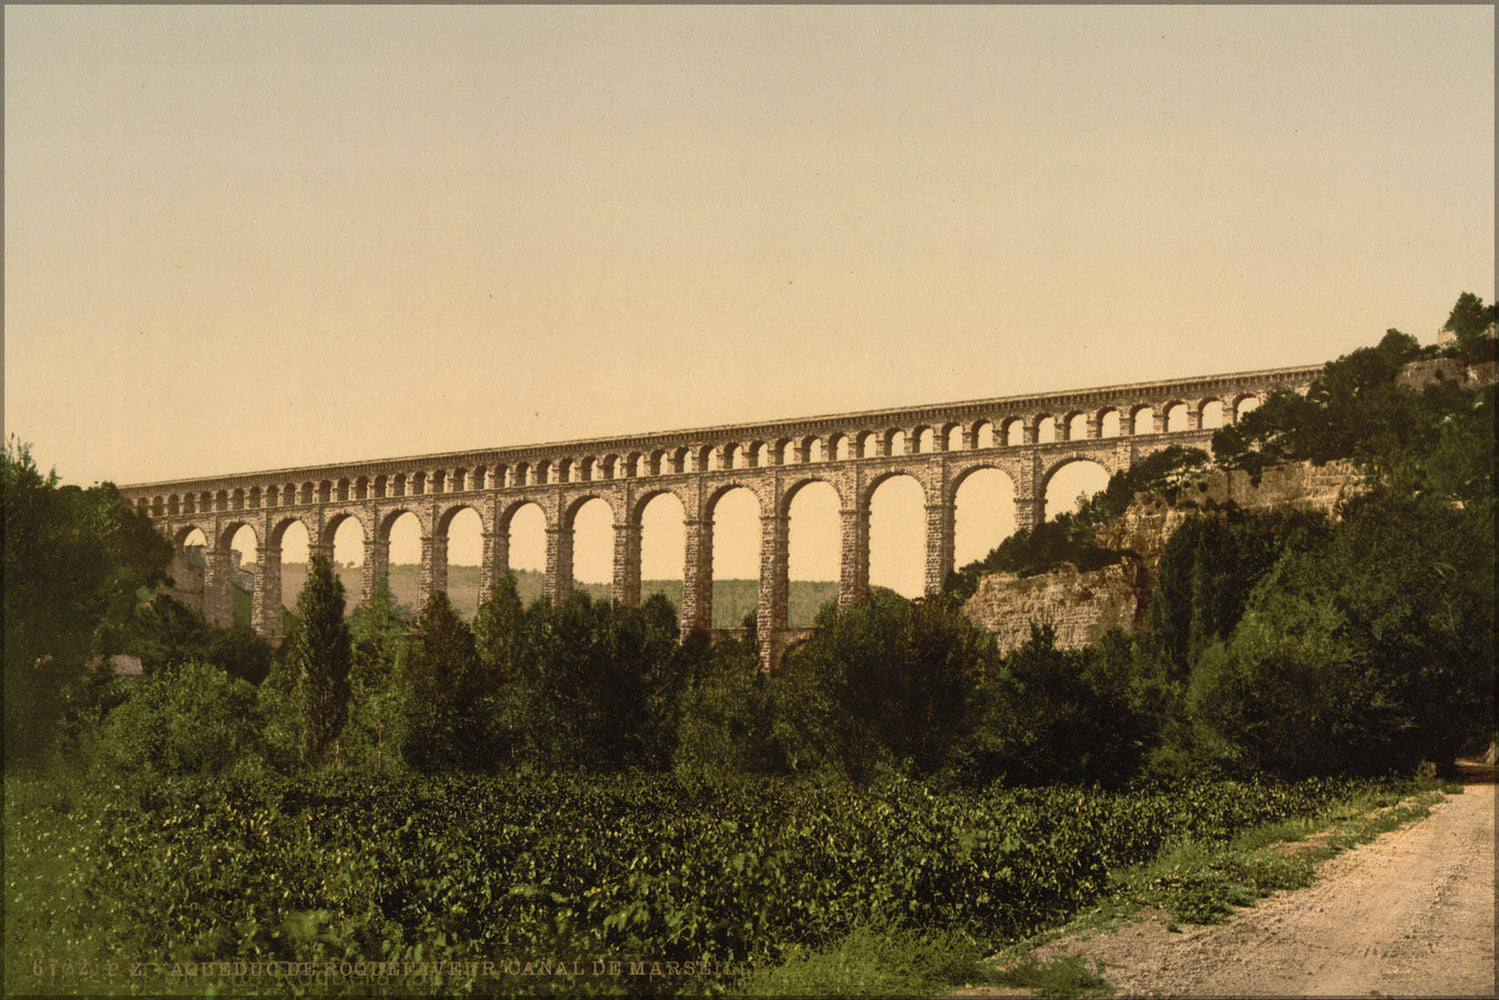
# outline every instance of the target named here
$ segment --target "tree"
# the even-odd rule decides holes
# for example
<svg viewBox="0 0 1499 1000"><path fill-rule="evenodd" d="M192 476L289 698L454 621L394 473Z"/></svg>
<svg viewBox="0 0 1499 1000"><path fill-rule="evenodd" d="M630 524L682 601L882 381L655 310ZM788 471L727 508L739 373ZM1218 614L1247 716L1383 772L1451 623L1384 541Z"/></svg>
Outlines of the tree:
<svg viewBox="0 0 1499 1000"><path fill-rule="evenodd" d="M480 665L489 688L496 690L515 684L521 676L526 647L526 615L514 575L507 573L493 584L477 612L474 631Z"/></svg>
<svg viewBox="0 0 1499 1000"><path fill-rule="evenodd" d="M1304 549L1326 541L1329 531L1326 518L1316 513L1295 511L1252 514L1231 510L1207 516L1190 516L1170 536L1162 553L1156 586L1150 597L1145 645L1171 679L1184 682L1197 655L1208 646L1230 636L1256 583L1287 550Z"/></svg>
<svg viewBox="0 0 1499 1000"><path fill-rule="evenodd" d="M407 714L406 666L410 640L410 624L400 616L386 576L375 581L370 598L355 609L348 621L353 646L350 673L350 713L341 742L347 759L381 771L397 766L400 756L394 749L404 745Z"/></svg>
<svg viewBox="0 0 1499 1000"><path fill-rule="evenodd" d="M691 662L688 684L682 695L674 758L675 767L681 771L721 775L744 774L768 775L785 773L788 769L783 751L775 736L775 706L772 689L780 680L759 670L757 650L754 643L732 640L711 644L707 634L695 631L682 646L682 656Z"/></svg>
<svg viewBox="0 0 1499 1000"><path fill-rule="evenodd" d="M1001 779L1011 784L1090 783L1114 785L1131 779L1155 741L1159 723L1159 700L1151 690L1137 690L1137 669L1129 640L1118 633L1089 648L1070 650L1056 648L1054 627L1032 623L1030 639L1005 657L1000 668L992 672L983 692L982 715L964 749L964 769L969 780L980 783Z"/></svg>
<svg viewBox="0 0 1499 1000"><path fill-rule="evenodd" d="M1272 393L1260 407L1244 415L1238 423L1221 428L1214 434L1212 448L1221 466L1248 471L1257 478L1269 466L1294 461L1310 461L1319 465L1337 459L1351 459L1375 475L1387 468L1393 453L1419 445L1421 433L1430 423L1421 419L1421 394L1398 382L1405 365L1427 355L1414 338L1391 328L1377 346L1358 349L1326 365L1305 396L1284 389Z"/></svg>
<svg viewBox="0 0 1499 1000"><path fill-rule="evenodd" d="M1457 355L1470 364L1494 359L1495 345L1492 329L1499 318L1499 303L1484 306L1481 298L1465 291L1460 295L1443 328L1455 334Z"/></svg>
<svg viewBox="0 0 1499 1000"><path fill-rule="evenodd" d="M532 747L542 762L554 768L611 771L634 767L657 769L669 766L675 737L675 724L686 661L679 653L675 612L663 598L653 597L640 607L621 606L606 600L592 601L587 594L576 590L557 603L532 606L523 680L526 725Z"/></svg>
<svg viewBox="0 0 1499 1000"><path fill-rule="evenodd" d="M409 665L410 686L407 731L403 748L408 762L420 770L431 772L446 770L490 771L513 753L513 739L501 730L497 720L495 677L481 660L473 631L458 617L445 593L437 592L428 599L415 625Z"/></svg>
<svg viewBox="0 0 1499 1000"><path fill-rule="evenodd" d="M1438 498L1378 491L1351 504L1326 545L1287 553L1258 584L1229 642L1207 649L1194 667L1190 700L1195 714L1245 766L1291 775L1407 769L1424 760L1445 761L1466 743L1490 734L1494 710L1494 541L1468 513Z"/></svg>
<svg viewBox="0 0 1499 1000"><path fill-rule="evenodd" d="M62 693L80 677L92 652L118 652L110 646L140 599L165 579L172 552L170 544L107 483L87 490L61 483L55 471L41 475L26 445L11 437L0 460L0 518L4 525L4 707L6 760L11 763L34 758L50 745L63 707Z"/></svg>
<svg viewBox="0 0 1499 1000"><path fill-rule="evenodd" d="M304 759L315 766L322 762L328 748L340 735L347 717L350 688L349 674L352 654L350 630L344 619L345 598L344 589L329 560L320 553L312 553L307 578L297 603L297 624L292 640L291 666L298 685L299 701L304 722Z"/></svg>
<svg viewBox="0 0 1499 1000"><path fill-rule="evenodd" d="M816 620L817 634L787 657L780 676L772 679L778 730L789 764L798 769L832 768L855 782L865 782L886 767L906 768L929 775L948 763L953 749L972 722L973 697L984 665L983 640L953 602L941 599L907 600L891 592L877 589L865 599L846 608L826 607Z"/></svg>

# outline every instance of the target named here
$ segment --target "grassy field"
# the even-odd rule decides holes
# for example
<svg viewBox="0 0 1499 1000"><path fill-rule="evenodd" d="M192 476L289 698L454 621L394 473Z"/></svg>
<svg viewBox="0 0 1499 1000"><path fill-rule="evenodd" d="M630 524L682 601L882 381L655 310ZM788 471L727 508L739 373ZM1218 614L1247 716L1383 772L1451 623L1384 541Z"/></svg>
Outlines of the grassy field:
<svg viewBox="0 0 1499 1000"><path fill-rule="evenodd" d="M756 580L715 580L713 624L717 627L737 627L756 606L758 585ZM822 605L836 599L837 583L832 581L791 581L787 624L793 627L808 626ZM478 604L479 566L453 566L449 568L448 595L459 614L472 619ZM414 616L418 601L418 565L392 565L388 573L395 601ZM282 602L292 610L306 578L306 563L282 563ZM521 599L528 604L542 595L543 574L532 570L517 570L516 575ZM680 580L643 580L642 597L661 592L678 609L681 605L682 585ZM350 612L357 603L362 585L362 568L355 566L338 566L338 573L348 595ZM608 598L611 586L601 583L579 583L578 587L596 598ZM249 594L242 591L237 596L236 615L249 622Z"/></svg>

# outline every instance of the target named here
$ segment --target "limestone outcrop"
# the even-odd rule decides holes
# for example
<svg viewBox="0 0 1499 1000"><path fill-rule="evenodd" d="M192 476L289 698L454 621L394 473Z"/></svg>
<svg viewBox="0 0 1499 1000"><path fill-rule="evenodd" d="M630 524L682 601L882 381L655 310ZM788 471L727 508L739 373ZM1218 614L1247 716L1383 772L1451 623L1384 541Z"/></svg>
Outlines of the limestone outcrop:
<svg viewBox="0 0 1499 1000"><path fill-rule="evenodd" d="M1173 506L1157 493L1138 493L1125 513L1098 533L1099 545L1125 554L1119 563L1083 573L1068 563L1048 572L1026 577L1000 572L984 577L964 606L964 613L976 626L996 636L1001 649L1010 650L1027 640L1032 622L1054 626L1058 648L1077 648L1096 642L1115 627L1131 633L1142 628L1166 543L1180 524L1194 512L1222 509L1231 504L1245 510L1306 509L1335 514L1340 503L1357 492L1362 479L1352 465L1334 462L1320 468L1304 462L1269 468L1256 485L1247 473L1214 470L1184 484Z"/></svg>

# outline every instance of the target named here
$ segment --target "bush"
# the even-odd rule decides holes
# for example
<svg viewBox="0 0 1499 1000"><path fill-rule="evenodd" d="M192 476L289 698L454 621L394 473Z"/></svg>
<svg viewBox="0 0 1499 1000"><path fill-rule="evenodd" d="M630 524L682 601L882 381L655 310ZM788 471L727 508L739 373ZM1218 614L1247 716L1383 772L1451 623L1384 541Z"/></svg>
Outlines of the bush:
<svg viewBox="0 0 1499 1000"><path fill-rule="evenodd" d="M707 635L699 633L686 640L684 656L700 664L683 696L674 762L678 771L716 776L739 774L769 775L787 773L785 754L775 738L773 686L780 681L760 671L755 645L731 640L709 647Z"/></svg>
<svg viewBox="0 0 1499 1000"><path fill-rule="evenodd" d="M95 765L117 775L216 774L239 766L257 769L262 759L261 723L255 687L213 665L192 660L146 677L117 677L107 683L122 697L100 724L88 750Z"/></svg>
<svg viewBox="0 0 1499 1000"><path fill-rule="evenodd" d="M1142 683L1130 640L1117 633L1092 647L1076 650L1056 649L1053 627L1033 625L1030 639L1006 656L984 685L982 718L964 745L962 774L968 782L982 784L1001 779L1007 784L1042 785L1051 783L1121 785L1132 779L1157 738L1161 697Z"/></svg>
<svg viewBox="0 0 1499 1000"><path fill-rule="evenodd" d="M831 769L856 782L865 782L887 768L908 769L917 774L933 774L945 765L973 720L974 697L985 662L985 641L951 601L940 599L909 601L889 591L877 590L848 608L825 607L816 620L818 632L805 644L789 654L771 687L777 736L790 766L798 770Z"/></svg>
<svg viewBox="0 0 1499 1000"><path fill-rule="evenodd" d="M1494 706L1494 612L1493 539L1479 531L1467 513L1435 499L1392 496L1381 491L1353 503L1324 546L1286 554L1252 592L1244 616L1228 641L1205 652L1193 669L1190 705L1206 726L1248 765L1288 775L1406 770L1423 760L1449 760L1466 741L1482 737L1492 725Z"/></svg>

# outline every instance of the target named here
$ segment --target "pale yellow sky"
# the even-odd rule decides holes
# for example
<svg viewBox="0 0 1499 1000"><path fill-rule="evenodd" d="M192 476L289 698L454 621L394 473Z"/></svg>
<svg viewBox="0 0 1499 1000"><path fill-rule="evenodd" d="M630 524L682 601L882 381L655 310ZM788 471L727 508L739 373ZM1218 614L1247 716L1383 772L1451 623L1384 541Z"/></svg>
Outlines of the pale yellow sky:
<svg viewBox="0 0 1499 1000"><path fill-rule="evenodd" d="M1461 290L1494 299L1494 12L1492 6L1272 7L161 7L5 7L5 426L71 482L138 481L904 405L1315 362L1372 342L1390 325L1430 339Z"/></svg>

